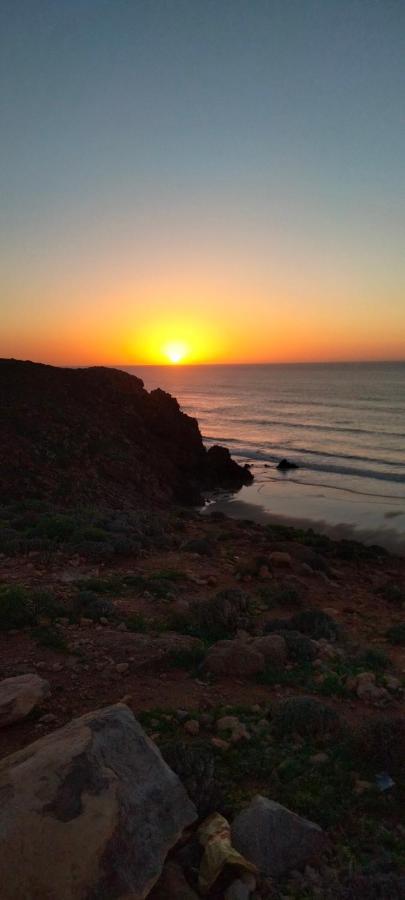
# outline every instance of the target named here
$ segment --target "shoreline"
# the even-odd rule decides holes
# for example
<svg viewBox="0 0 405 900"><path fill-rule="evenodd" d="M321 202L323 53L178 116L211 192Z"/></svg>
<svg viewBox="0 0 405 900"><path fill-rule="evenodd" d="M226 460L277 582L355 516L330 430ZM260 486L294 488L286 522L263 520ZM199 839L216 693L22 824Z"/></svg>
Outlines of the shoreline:
<svg viewBox="0 0 405 900"><path fill-rule="evenodd" d="M366 528L362 529L349 523L332 524L323 519L318 520L303 516L294 516L272 513L263 506L243 500L239 500L229 494L218 494L207 498L207 504L200 508L201 515L208 516L218 511L223 513L233 519L240 520L249 519L262 525L271 524L314 532L315 534L324 535L335 541L350 540L368 547L373 545L384 548L391 554L405 557L405 536L393 529Z"/></svg>

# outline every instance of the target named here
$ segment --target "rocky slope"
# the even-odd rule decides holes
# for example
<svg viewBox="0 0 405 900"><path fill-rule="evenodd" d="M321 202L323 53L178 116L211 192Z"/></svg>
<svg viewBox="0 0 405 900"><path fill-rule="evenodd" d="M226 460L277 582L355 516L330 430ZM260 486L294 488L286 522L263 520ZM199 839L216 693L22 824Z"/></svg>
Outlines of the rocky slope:
<svg viewBox="0 0 405 900"><path fill-rule="evenodd" d="M62 870L66 899L128 897L156 900L276 900L364 900L400 900L404 897L405 689L405 560L353 542L335 542L313 533L171 508L149 512L70 510L60 513L23 502L0 508L0 775L2 846L0 850L4 898L32 897L25 885L46 876L53 897ZM217 828L222 848L228 839L255 870L228 866L212 881L204 847L219 846L206 838ZM144 839L147 819L152 854L146 861ZM48 862L62 858L63 870ZM16 866L23 848L24 866ZM35 898L45 892L41 880ZM110 884L112 870L120 880Z"/></svg>
<svg viewBox="0 0 405 900"><path fill-rule="evenodd" d="M188 503L199 503L202 491L220 487L235 489L252 480L249 471L233 462L225 448L205 449L196 420L182 413L176 400L162 390L146 391L140 379L118 370L99 367L84 369L65 369L29 362L2 359L0 363L0 494L4 500L31 497L51 500L61 505L100 503L127 508L141 503L165 505L173 500Z"/></svg>

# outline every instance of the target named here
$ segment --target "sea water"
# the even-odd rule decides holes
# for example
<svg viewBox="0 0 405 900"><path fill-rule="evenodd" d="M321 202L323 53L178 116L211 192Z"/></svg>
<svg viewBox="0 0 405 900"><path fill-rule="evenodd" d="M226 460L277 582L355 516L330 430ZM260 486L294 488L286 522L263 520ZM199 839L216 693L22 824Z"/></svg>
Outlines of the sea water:
<svg viewBox="0 0 405 900"><path fill-rule="evenodd" d="M351 536L369 542L377 542L405 553L405 363L346 363L342 364L248 365L132 367L127 370L142 378L148 391L158 386L174 395L185 412L197 418L206 444L220 443L226 445L237 460L251 464L255 482L235 495L216 497L214 505L233 515L299 524L339 536ZM299 467L282 475L275 466L284 456Z"/></svg>

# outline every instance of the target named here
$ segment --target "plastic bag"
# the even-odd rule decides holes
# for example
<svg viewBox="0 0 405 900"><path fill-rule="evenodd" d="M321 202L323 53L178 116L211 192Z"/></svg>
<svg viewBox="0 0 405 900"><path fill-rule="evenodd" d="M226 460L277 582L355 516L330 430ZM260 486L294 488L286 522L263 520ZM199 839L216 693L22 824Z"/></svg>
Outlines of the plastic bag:
<svg viewBox="0 0 405 900"><path fill-rule="evenodd" d="M207 893L215 883L225 867L231 866L240 870L258 874L257 867L245 859L231 844L231 830L228 822L221 814L215 813L203 822L198 830L198 837L204 848L204 854L201 862L199 874L199 888L202 893Z"/></svg>

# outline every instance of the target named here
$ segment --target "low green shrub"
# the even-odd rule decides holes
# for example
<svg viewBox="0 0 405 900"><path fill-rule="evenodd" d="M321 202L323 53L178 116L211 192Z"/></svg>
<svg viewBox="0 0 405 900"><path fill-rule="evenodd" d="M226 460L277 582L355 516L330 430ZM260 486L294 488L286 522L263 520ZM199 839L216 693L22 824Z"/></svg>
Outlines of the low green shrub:
<svg viewBox="0 0 405 900"><path fill-rule="evenodd" d="M387 638L392 645L405 645L405 622L392 626L387 630L386 635Z"/></svg>
<svg viewBox="0 0 405 900"><path fill-rule="evenodd" d="M278 738L283 738L287 735L297 734L303 737L312 737L316 736L320 738L337 733L341 728L340 718L335 710L323 704L314 698L302 697L293 697L281 703L275 713L272 723L272 731Z"/></svg>
<svg viewBox="0 0 405 900"><path fill-rule="evenodd" d="M23 586L13 585L0 586L0 630L19 629L33 624L35 619L35 610L29 593Z"/></svg>

